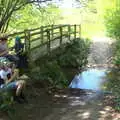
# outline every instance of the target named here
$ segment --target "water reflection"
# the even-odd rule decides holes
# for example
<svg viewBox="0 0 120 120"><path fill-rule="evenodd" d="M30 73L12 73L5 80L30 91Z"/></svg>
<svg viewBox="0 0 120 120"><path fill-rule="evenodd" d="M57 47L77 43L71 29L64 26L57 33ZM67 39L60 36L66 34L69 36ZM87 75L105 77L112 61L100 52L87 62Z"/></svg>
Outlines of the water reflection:
<svg viewBox="0 0 120 120"><path fill-rule="evenodd" d="M101 69L91 68L93 69L88 69L85 71L84 71L80 74L75 75L75 76L70 85L69 86L70 88L74 88L87 89L96 90L100 90L102 85L105 80L105 78L107 70L105 69Z"/></svg>

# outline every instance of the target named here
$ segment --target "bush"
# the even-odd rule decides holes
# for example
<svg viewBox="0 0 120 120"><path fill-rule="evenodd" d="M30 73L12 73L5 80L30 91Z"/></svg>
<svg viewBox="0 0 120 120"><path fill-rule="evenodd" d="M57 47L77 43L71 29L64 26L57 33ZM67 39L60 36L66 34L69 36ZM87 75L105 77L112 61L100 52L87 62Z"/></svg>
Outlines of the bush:
<svg viewBox="0 0 120 120"><path fill-rule="evenodd" d="M116 40L115 45L114 54L114 58L113 63L116 65L120 65L120 0L117 0L116 3L115 7L113 8L111 8L107 9L106 13L105 14L105 23L108 36L109 36L115 39Z"/></svg>
<svg viewBox="0 0 120 120"><path fill-rule="evenodd" d="M85 66L86 65L88 61L87 62L87 57L89 52L90 40L84 39L77 39L73 40L70 44L69 42L65 48L65 50L66 52L58 58L58 63L61 65L59 66L70 67L68 66L73 67L80 67L80 68Z"/></svg>
<svg viewBox="0 0 120 120"><path fill-rule="evenodd" d="M47 85L54 87L60 88L65 87L69 86L68 85L68 82L65 76L60 67L56 61L49 61L45 62L46 63L39 65L41 66L37 68L32 71L31 72L31 78L35 80L38 80L46 84Z"/></svg>
<svg viewBox="0 0 120 120"><path fill-rule="evenodd" d="M115 69L113 70L107 74L107 79L110 81L106 83L106 86L107 90L111 91L114 96L113 103L114 101L114 106L115 110L120 111L120 72L118 72L118 69Z"/></svg>
<svg viewBox="0 0 120 120"><path fill-rule="evenodd" d="M11 120L13 120L13 115L15 112L13 106L14 101L13 100L13 96L12 96L10 91L0 91L0 110L1 112L5 112Z"/></svg>
<svg viewBox="0 0 120 120"><path fill-rule="evenodd" d="M119 12L120 14L120 9L110 9L110 10L106 12L105 19L105 23L108 36L113 37L111 38L119 39L120 37L120 16Z"/></svg>

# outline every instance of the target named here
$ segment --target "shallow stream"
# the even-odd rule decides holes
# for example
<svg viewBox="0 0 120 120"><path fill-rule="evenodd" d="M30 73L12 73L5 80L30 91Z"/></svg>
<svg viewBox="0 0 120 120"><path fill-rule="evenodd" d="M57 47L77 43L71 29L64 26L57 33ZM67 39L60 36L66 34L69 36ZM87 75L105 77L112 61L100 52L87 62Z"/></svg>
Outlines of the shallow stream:
<svg viewBox="0 0 120 120"><path fill-rule="evenodd" d="M101 90L103 85L106 80L106 76L108 72L108 70L106 69L90 68L89 68L85 70L81 73L76 75L75 76L69 86L70 88L74 88L87 89L93 90L98 91L96 90Z"/></svg>

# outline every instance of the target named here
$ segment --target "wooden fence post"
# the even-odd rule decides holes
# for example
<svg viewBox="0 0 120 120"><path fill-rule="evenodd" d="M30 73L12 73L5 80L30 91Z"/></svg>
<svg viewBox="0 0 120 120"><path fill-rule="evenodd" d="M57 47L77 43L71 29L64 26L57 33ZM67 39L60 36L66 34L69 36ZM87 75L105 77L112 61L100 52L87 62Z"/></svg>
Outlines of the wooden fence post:
<svg viewBox="0 0 120 120"><path fill-rule="evenodd" d="M54 34L54 29L53 28L54 26L52 24L51 28L51 32L52 38L52 40L54 36L53 32Z"/></svg>
<svg viewBox="0 0 120 120"><path fill-rule="evenodd" d="M31 38L30 31L28 30L23 31L25 32L25 50L28 62L28 66L31 66L32 64L30 54L31 47L30 38Z"/></svg>
<svg viewBox="0 0 120 120"><path fill-rule="evenodd" d="M31 46L30 41L30 36L31 38L30 33L30 31L28 30L23 31L25 32L25 53L26 51L28 55L30 52L31 47L29 46Z"/></svg>
<svg viewBox="0 0 120 120"><path fill-rule="evenodd" d="M76 39L76 25L74 25L74 39Z"/></svg>
<svg viewBox="0 0 120 120"><path fill-rule="evenodd" d="M81 38L81 25L79 25L79 38Z"/></svg>
<svg viewBox="0 0 120 120"><path fill-rule="evenodd" d="M62 33L63 35L62 30L62 26L60 26L60 47L62 44Z"/></svg>
<svg viewBox="0 0 120 120"><path fill-rule="evenodd" d="M68 25L68 38L70 41L71 37L70 39L71 35L71 27L72 26Z"/></svg>
<svg viewBox="0 0 120 120"><path fill-rule="evenodd" d="M51 31L47 30L47 36L48 42L47 43L48 55L49 55L51 50L50 49L50 32Z"/></svg>
<svg viewBox="0 0 120 120"><path fill-rule="evenodd" d="M42 25L40 29L41 33L41 43L43 43L43 27Z"/></svg>

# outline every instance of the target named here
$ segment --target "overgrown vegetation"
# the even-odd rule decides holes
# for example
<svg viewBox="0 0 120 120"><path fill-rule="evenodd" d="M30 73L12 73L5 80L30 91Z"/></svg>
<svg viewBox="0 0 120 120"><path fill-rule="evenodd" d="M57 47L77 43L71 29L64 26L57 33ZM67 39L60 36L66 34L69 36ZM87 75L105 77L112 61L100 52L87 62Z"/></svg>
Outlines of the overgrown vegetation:
<svg viewBox="0 0 120 120"><path fill-rule="evenodd" d="M13 102L13 98L11 96L9 92L4 92L6 91L2 92L4 91L0 92L0 110L5 111L7 111L11 108L9 108Z"/></svg>
<svg viewBox="0 0 120 120"><path fill-rule="evenodd" d="M114 47L113 52L114 52L113 57L113 63L115 64L116 68L116 70L114 70L110 73L109 73L108 77L109 81L107 85L108 89L111 91L112 91L116 98L115 99L115 109L119 111L120 111L120 93L119 95L120 91L120 81L119 76L120 76L119 72L120 68L119 70L120 62L120 13L119 15L120 11L120 0L114 0L114 3L117 3L115 4L110 8L109 6L109 9L107 9L105 17L105 23L107 30L107 35L113 38L114 39L115 39Z"/></svg>
<svg viewBox="0 0 120 120"><path fill-rule="evenodd" d="M107 76L108 82L106 82L106 86L107 90L111 91L114 96L113 101L113 108L114 106L115 110L120 111L120 93L119 95L120 91L120 72L118 72L118 69L116 69L112 70L110 73L109 72Z"/></svg>
<svg viewBox="0 0 120 120"><path fill-rule="evenodd" d="M81 68L83 67L87 64L88 60L87 62L87 57L89 52L88 52L89 50L90 40L86 39L77 39L75 40L74 40L66 45L65 51L66 51L64 54L59 57L58 58L58 62L60 66L67 67L74 67L79 68L77 67Z"/></svg>
<svg viewBox="0 0 120 120"><path fill-rule="evenodd" d="M51 87L51 85L54 89L56 87L58 88L67 87L68 83L68 82L65 76L57 62L58 61L47 61L43 64L42 64L38 67L34 69L33 70L31 74L31 76L32 74L31 79L33 79L35 82L36 80L42 82L40 83L45 85L43 86Z"/></svg>
<svg viewBox="0 0 120 120"><path fill-rule="evenodd" d="M14 110L13 105L14 104L13 97L10 91L5 91L1 90L0 93L0 111L4 112L8 115L11 120L13 117Z"/></svg>
<svg viewBox="0 0 120 120"><path fill-rule="evenodd" d="M66 74L68 73L64 73L62 69L64 67L69 67L69 69L72 69L74 66L76 69L84 67L87 63L87 57L89 49L90 41L88 40L81 39L77 39L75 40L74 40L70 43L69 43L64 47L58 49L59 52L54 55L54 59L52 62L52 57L48 57L47 60L42 61L42 63L39 59L37 62L37 67L36 67L30 71L30 77L35 81L33 82L38 81L47 86L51 86L55 88L63 88L68 87L69 80L67 79Z"/></svg>

